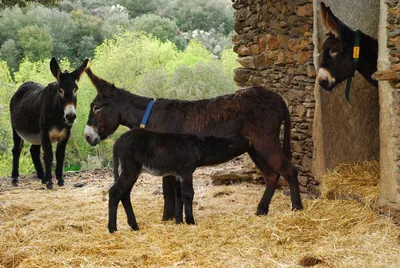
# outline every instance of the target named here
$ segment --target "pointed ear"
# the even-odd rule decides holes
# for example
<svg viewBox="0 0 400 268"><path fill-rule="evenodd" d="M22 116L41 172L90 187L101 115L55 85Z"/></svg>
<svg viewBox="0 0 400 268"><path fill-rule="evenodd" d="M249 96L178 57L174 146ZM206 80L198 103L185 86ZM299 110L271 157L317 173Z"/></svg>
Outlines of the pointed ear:
<svg viewBox="0 0 400 268"><path fill-rule="evenodd" d="M60 81L61 71L56 59L54 58L56 57L53 57L50 62L50 69L53 75L57 80L59 83Z"/></svg>
<svg viewBox="0 0 400 268"><path fill-rule="evenodd" d="M87 67L85 70L86 73L90 79L92 83L95 87L97 91L99 94L106 93L107 90L110 83L109 83L101 78L93 74L92 69L91 71L90 67Z"/></svg>
<svg viewBox="0 0 400 268"><path fill-rule="evenodd" d="M327 31L333 34L336 38L340 39L342 38L341 31L342 26L345 26L332 12L330 8L325 5L325 3L321 2L321 6L320 13L322 23Z"/></svg>
<svg viewBox="0 0 400 268"><path fill-rule="evenodd" d="M72 73L72 74L75 78L76 81L79 81L80 77L85 69L86 69L89 59L85 59L81 65L75 70Z"/></svg>

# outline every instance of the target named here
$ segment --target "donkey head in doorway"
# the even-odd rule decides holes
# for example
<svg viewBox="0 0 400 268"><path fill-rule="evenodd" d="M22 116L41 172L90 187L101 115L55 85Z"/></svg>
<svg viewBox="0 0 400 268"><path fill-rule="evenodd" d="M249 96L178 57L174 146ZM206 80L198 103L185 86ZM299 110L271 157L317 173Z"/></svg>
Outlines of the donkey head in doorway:
<svg viewBox="0 0 400 268"><path fill-rule="evenodd" d="M320 14L322 23L326 29L328 38L324 42L322 46L320 66L317 79L321 87L328 91L332 91L335 86L346 79L350 78L354 75L355 71L359 71L363 76L367 80L376 87L378 84L376 80L372 79L371 75L377 70L378 41L360 31L354 31L340 20L332 13L331 9L321 2Z"/></svg>

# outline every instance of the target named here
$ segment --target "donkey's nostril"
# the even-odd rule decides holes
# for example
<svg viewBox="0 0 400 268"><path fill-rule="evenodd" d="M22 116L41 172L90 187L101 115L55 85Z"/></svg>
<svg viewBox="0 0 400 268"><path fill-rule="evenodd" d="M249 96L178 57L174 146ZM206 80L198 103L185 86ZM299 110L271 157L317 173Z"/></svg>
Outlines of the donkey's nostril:
<svg viewBox="0 0 400 268"><path fill-rule="evenodd" d="M323 88L327 90L329 87L329 81L324 79L325 80L320 79L322 80L319 80L319 85Z"/></svg>
<svg viewBox="0 0 400 268"><path fill-rule="evenodd" d="M71 113L66 115L66 119L70 122L73 122L76 118L76 114L75 113Z"/></svg>

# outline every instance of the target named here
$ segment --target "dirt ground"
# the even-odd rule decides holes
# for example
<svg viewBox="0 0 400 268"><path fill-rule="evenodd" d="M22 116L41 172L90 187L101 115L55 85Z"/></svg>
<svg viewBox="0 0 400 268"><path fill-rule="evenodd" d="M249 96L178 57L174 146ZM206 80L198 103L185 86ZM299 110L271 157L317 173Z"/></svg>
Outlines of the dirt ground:
<svg viewBox="0 0 400 268"><path fill-rule="evenodd" d="M105 169L88 172L65 173L66 186L47 190L34 175L20 176L20 187L12 187L10 178L0 178L0 267L169 267L173 266L192 267L297 267L305 266L326 267L400 267L400 227L392 223L388 216L382 216L354 201L311 199L302 195L305 208L302 212L290 212L290 197L286 195L287 189L278 190L272 201L269 215L260 217L254 215L265 186L246 183L224 186L212 186L209 175L216 167L197 169L195 176L194 214L196 226L181 225L161 221L163 205L161 178L142 174L132 192L131 197L140 230L135 232L129 230L122 204L118 212L118 232L110 235L107 230L107 213L108 190L113 181L111 170Z"/></svg>

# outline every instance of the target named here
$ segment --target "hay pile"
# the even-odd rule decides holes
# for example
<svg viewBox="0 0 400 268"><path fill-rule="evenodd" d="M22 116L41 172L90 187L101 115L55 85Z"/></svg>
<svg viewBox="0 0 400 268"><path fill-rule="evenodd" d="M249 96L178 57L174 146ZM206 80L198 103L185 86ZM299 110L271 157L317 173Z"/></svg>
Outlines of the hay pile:
<svg viewBox="0 0 400 268"><path fill-rule="evenodd" d="M322 196L331 199L336 199L355 200L363 204L374 208L379 195L379 163L376 161L363 161L365 162L353 163L345 163L338 165L338 167L328 172L323 178L321 190Z"/></svg>
<svg viewBox="0 0 400 268"><path fill-rule="evenodd" d="M161 221L162 209L161 179L147 175L142 175L132 193L132 201L140 229L137 233L129 230L123 208L119 207L118 222L119 232L110 236L107 231L107 191L112 181L111 171L101 174L79 174L67 179L68 187L42 191L40 183L29 178L20 179L22 187L17 189L6 186L10 179L0 179L0 265L7 267L139 267L191 266L212 267L298 267L302 266L327 267L400 267L400 229L386 217L378 215L367 206L361 206L357 201L319 199L315 200L304 199L305 210L298 212L290 212L290 198L278 190L272 202L269 215L265 217L253 216L264 189L261 185L242 184L227 186L212 186L207 176L201 170L195 174L195 195L194 214L197 226L180 225ZM83 188L74 188L72 183L86 182Z"/></svg>

